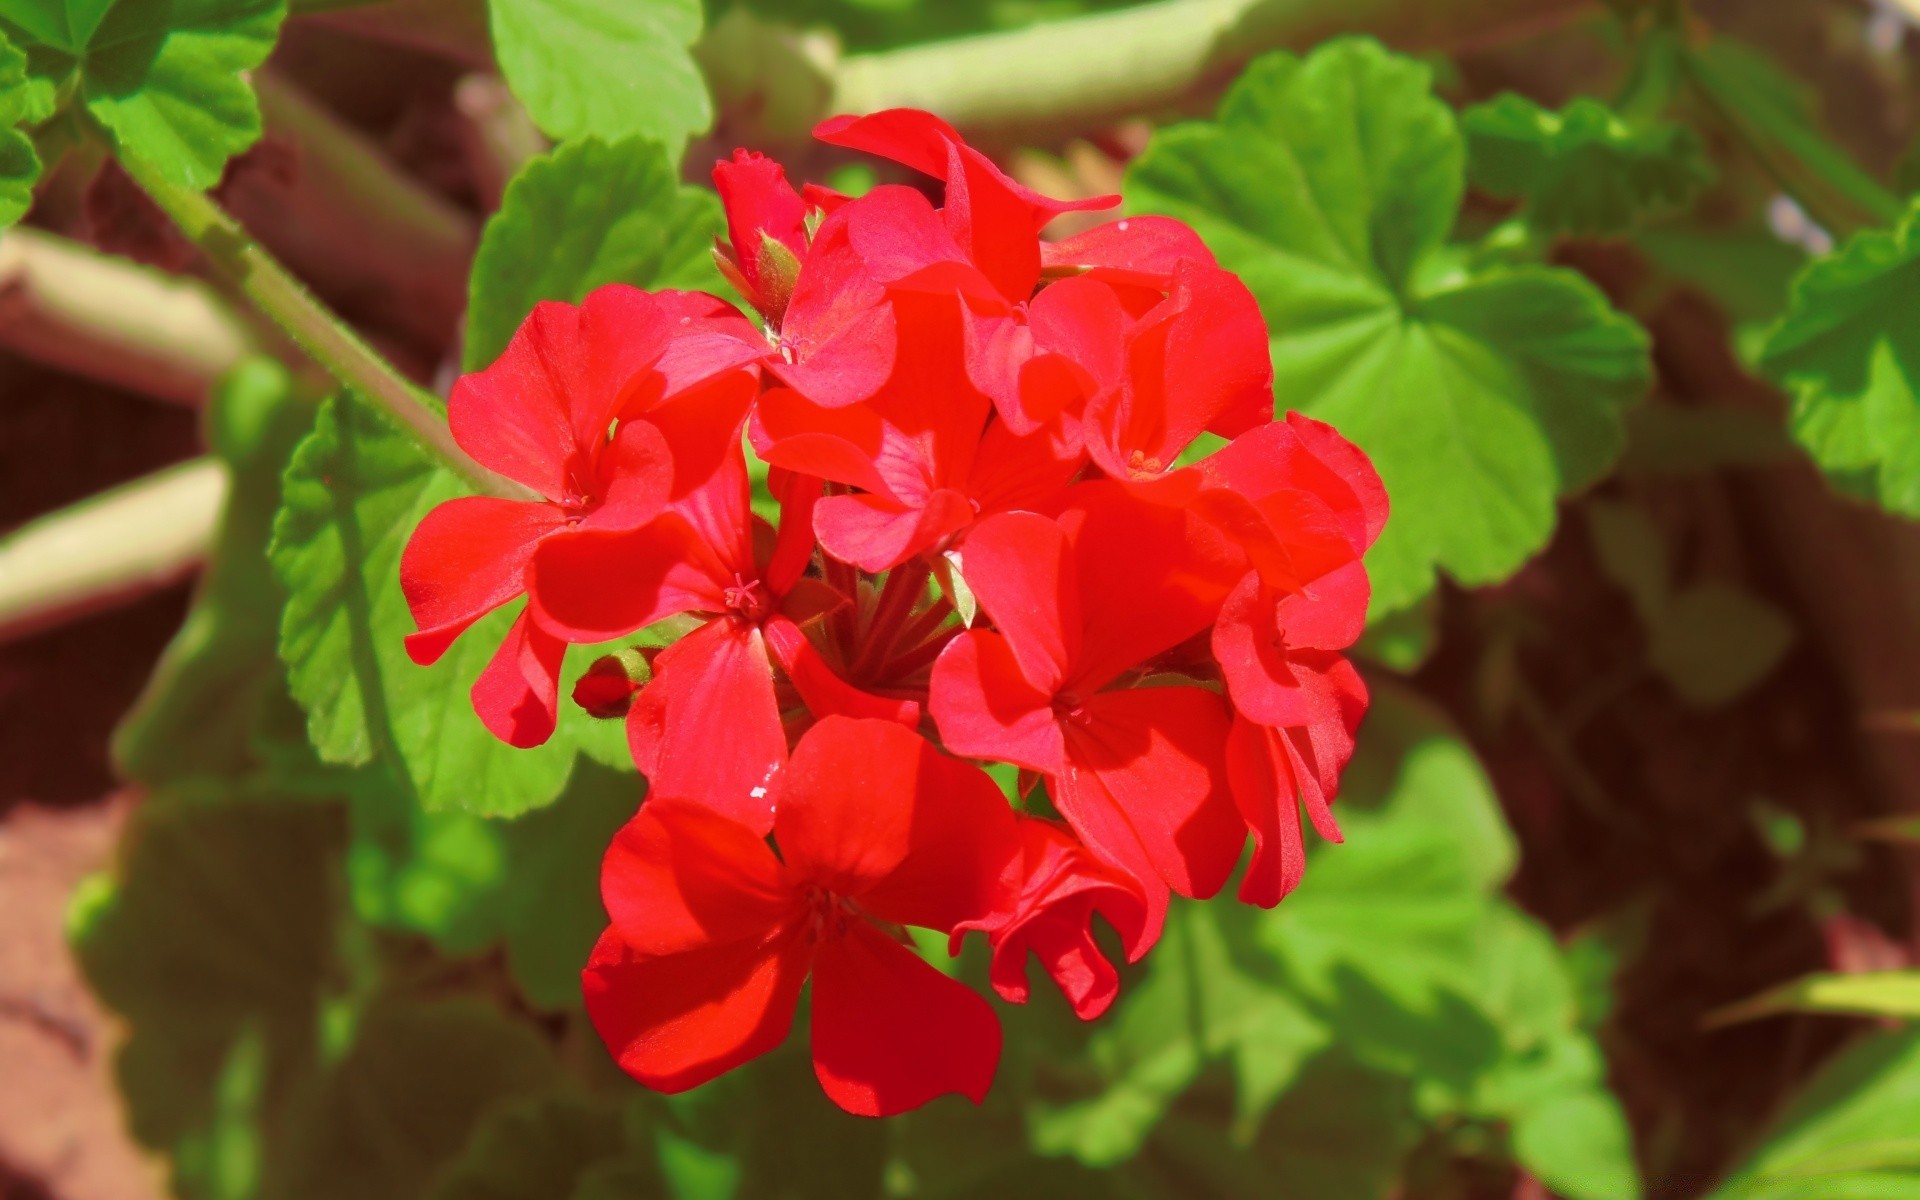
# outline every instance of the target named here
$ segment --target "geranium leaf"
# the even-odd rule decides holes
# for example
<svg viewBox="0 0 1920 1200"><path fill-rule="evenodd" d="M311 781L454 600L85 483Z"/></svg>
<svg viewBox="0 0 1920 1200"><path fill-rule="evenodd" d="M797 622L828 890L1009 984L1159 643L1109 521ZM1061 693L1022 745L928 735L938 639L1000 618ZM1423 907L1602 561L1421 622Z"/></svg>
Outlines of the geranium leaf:
<svg viewBox="0 0 1920 1200"><path fill-rule="evenodd" d="M1762 369L1793 393L1792 432L1839 486L1904 515L1920 517L1920 328L1912 319L1912 299L1920 282L1920 202L1915 202L1897 228L1856 233L1834 253L1807 266L1794 283L1788 311L1769 333L1762 355Z"/></svg>
<svg viewBox="0 0 1920 1200"><path fill-rule="evenodd" d="M1886 970L1852 974L1818 973L1802 977L1717 1012L1715 1024L1754 1019L1765 1016L1795 1012L1842 1014L1914 1021L1920 1019L1920 970Z"/></svg>
<svg viewBox="0 0 1920 1200"><path fill-rule="evenodd" d="M497 1107L481 1120L461 1154L443 1168L425 1200L566 1200L589 1172L612 1161L639 1169L638 1155L628 1153L623 1105L606 1098L585 1096L572 1091L555 1091ZM647 1193L657 1192L657 1182L648 1179Z"/></svg>
<svg viewBox="0 0 1920 1200"><path fill-rule="evenodd" d="M294 393L287 370L269 359L249 359L224 376L211 397L207 414L208 441L229 470L230 490L192 608L162 656L139 699L114 733L114 762L126 776L151 786L196 774L237 773L255 764L254 738L266 707L286 705L284 671L274 652L285 594L267 564L266 555L282 472L295 446L313 424L314 406Z"/></svg>
<svg viewBox="0 0 1920 1200"><path fill-rule="evenodd" d="M430 1001L379 998L358 1015L351 1044L289 1115L292 1134L285 1153L268 1166L266 1193L287 1200L357 1197L363 1200L411 1200L422 1195L436 1174L459 1155L488 1111L549 1089L558 1082L558 1063L544 1038L528 1023L510 1020L491 1004L473 995Z"/></svg>
<svg viewBox="0 0 1920 1200"><path fill-rule="evenodd" d="M317 1021L328 981L339 971L335 958L335 872L345 829L338 806L246 791L226 781L207 780L162 789L145 798L132 817L123 854L112 875L84 886L74 903L70 929L76 956L93 990L129 1029L115 1062L132 1132L142 1143L171 1154L174 1188L179 1195L223 1200L256 1194L258 1158L263 1149L262 1075L283 1080L310 1067L317 1055Z"/></svg>
<svg viewBox="0 0 1920 1200"><path fill-rule="evenodd" d="M32 205L32 190L42 167L31 139L19 127L45 118L50 100L45 82L29 76L27 56L0 31L0 228L16 223Z"/></svg>
<svg viewBox="0 0 1920 1200"><path fill-rule="evenodd" d="M1545 233L1609 235L1627 232L1646 216L1671 212L1685 205L1712 178L1696 135L1671 120L1632 126L1599 101L1579 97L1557 113L1515 93L1509 93L1463 111L1460 122L1468 137L1470 177L1475 185L1496 196L1523 200L1527 222Z"/></svg>
<svg viewBox="0 0 1920 1200"><path fill-rule="evenodd" d="M488 221L473 266L464 358L469 371L492 363L535 303L550 299L577 302L598 285L619 281L648 289L716 290L721 284L710 255L714 237L725 229L719 203L710 191L680 185L672 164L657 144L634 139L617 142L590 140L564 145L550 154L531 160L508 186L499 211Z"/></svg>
<svg viewBox="0 0 1920 1200"><path fill-rule="evenodd" d="M706 130L713 119L707 86L688 50L702 30L702 9L699 0L489 0L490 21L496 56L508 83L542 131L556 139L646 137L669 147L675 156L690 135Z"/></svg>
<svg viewBox="0 0 1920 1200"><path fill-rule="evenodd" d="M1712 1196L1712 1200L1826 1200L1843 1197L1904 1200L1920 1197L1920 1029L1869 1036L1829 1061L1789 1105L1758 1150Z"/></svg>
<svg viewBox="0 0 1920 1200"><path fill-rule="evenodd" d="M281 623L280 649L294 697L307 710L309 735L321 761L350 766L385 760L408 795L428 809L459 809L487 816L509 816L545 805L561 794L582 739L603 735L568 698L572 681L591 659L576 650L562 679L560 727L543 747L516 749L491 736L471 709L470 688L506 634L521 602L479 620L433 667L417 667L404 652L403 639L414 627L399 582L398 559L415 526L433 506L467 490L457 476L427 459L415 445L370 408L343 394L324 404L314 430L300 445L287 472L269 556L289 599Z"/></svg>
<svg viewBox="0 0 1920 1200"><path fill-rule="evenodd" d="M217 183L228 159L256 142L261 132L260 109L244 74L261 64L272 49L285 11L284 0L22 0L0 12L0 30L27 54L29 75L53 92L72 94L121 146L173 183L202 190Z"/></svg>
<svg viewBox="0 0 1920 1200"><path fill-rule="evenodd" d="M1502 580L1545 544L1554 525L1556 497L1598 479L1622 448L1622 411L1644 392L1650 377L1646 336L1580 275L1540 266L1470 270L1445 243L1463 191L1463 140L1452 113L1430 94L1428 69L1365 41L1342 39L1301 60L1282 53L1258 60L1229 93L1216 120L1162 130L1128 171L1126 191L1131 207L1186 219L1253 289L1271 326L1277 404L1328 419L1371 454L1393 501L1393 515L1370 557L1376 615L1404 609L1432 589L1437 569L1470 586Z"/></svg>

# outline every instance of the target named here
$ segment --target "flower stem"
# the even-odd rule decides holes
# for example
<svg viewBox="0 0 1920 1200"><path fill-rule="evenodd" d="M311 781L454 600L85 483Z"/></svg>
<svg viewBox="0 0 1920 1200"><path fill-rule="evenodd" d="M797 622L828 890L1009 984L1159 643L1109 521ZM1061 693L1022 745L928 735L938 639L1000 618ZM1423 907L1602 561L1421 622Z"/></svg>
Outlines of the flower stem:
<svg viewBox="0 0 1920 1200"><path fill-rule="evenodd" d="M854 679L862 678L885 662L893 650L902 628L925 592L931 568L925 557L916 557L892 568L888 573L851 672Z"/></svg>
<svg viewBox="0 0 1920 1200"><path fill-rule="evenodd" d="M1225 83L1254 57L1275 48L1305 46L1340 33L1371 33L1387 37L1398 47L1426 49L1490 40L1551 25L1595 8L1588 0L1161 0L1155 3L847 58L834 67L829 112L868 112L896 106L926 107L982 141L1021 140L1085 131L1121 117L1160 110Z"/></svg>
<svg viewBox="0 0 1920 1200"><path fill-rule="evenodd" d="M441 400L408 381L315 297L206 195L167 180L134 156L122 156L123 167L223 275L289 334L305 353L343 385L351 387L381 408L423 448L483 492L522 499L528 493L478 464L454 442Z"/></svg>
<svg viewBox="0 0 1920 1200"><path fill-rule="evenodd" d="M199 564L211 542L228 485L227 469L215 458L206 457L175 465L33 520L0 538L0 641L26 634L173 582Z"/></svg>

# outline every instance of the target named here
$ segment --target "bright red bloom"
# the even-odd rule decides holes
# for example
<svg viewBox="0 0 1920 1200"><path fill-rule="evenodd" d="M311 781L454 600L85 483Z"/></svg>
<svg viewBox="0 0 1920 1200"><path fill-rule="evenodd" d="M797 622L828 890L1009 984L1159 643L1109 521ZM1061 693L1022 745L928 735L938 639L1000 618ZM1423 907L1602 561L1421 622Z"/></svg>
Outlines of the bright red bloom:
<svg viewBox="0 0 1920 1200"><path fill-rule="evenodd" d="M930 708L945 744L957 753L1008 761L1048 775L1053 801L1088 847L1141 882L1150 903L1149 927L1157 937L1169 890L1201 898L1217 892L1233 868L1246 835L1228 792L1224 750L1231 715L1220 696L1197 685L1134 687L1148 661L1208 627L1243 560L1232 547L1181 506L1141 501L1116 482L1081 484L1058 522L1030 513L1004 514L977 525L962 548L962 572L997 631L976 629L960 635L943 652L933 674Z"/></svg>
<svg viewBox="0 0 1920 1200"><path fill-rule="evenodd" d="M1001 1041L999 1022L984 999L923 961L898 927L916 926L947 932L990 911L999 872L1017 845L1013 814L990 778L896 724L833 717L819 722L796 746L774 831L779 857L752 831L697 805L657 794L617 836L606 857L601 890L611 921L583 975L588 1014L624 1070L647 1086L672 1093L694 1087L767 1051L785 1039L803 980L813 977L812 1044L816 1073L829 1098L849 1112L873 1116L901 1113L949 1092L981 1101L995 1072Z"/></svg>
<svg viewBox="0 0 1920 1200"><path fill-rule="evenodd" d="M1212 634L1212 644L1237 715L1228 757L1235 798L1253 834L1256 854L1240 888L1240 899L1270 908L1298 884L1306 865L1299 811L1302 802L1320 835L1338 841L1341 835L1329 808L1367 706L1366 685L1339 651L1357 639L1364 628L1369 594L1362 557L1387 519L1387 496L1366 457L1329 427L1295 413L1248 434L1198 465L1209 484L1198 505L1238 540L1252 567L1226 600Z"/></svg>
<svg viewBox="0 0 1920 1200"><path fill-rule="evenodd" d="M755 386L750 328L732 309L708 297L673 293L651 295L623 285L599 288L580 306L548 301L536 307L495 364L456 382L448 409L454 439L480 464L539 493L543 502L464 496L437 506L415 530L401 558L401 583L419 630L405 644L415 663L431 664L476 620L527 591L526 570L541 543L580 532L639 528L652 519L703 454L677 465L652 417L682 403L730 405L742 415ZM565 644L522 614L472 692L475 708L491 732L517 746L538 745L552 735L557 709L557 682Z"/></svg>
<svg viewBox="0 0 1920 1200"><path fill-rule="evenodd" d="M771 826L777 775L787 759L787 732L773 670L776 662L808 710L918 722L917 703L867 696L838 679L800 628L849 600L802 576L814 549L808 514L820 490L817 481L791 476L782 478L783 519L777 538L751 512L749 479L737 433L712 477L647 526L632 531L588 533L542 548L531 571L539 585L532 608L538 624L574 642L600 642L628 634L672 615L698 612L708 620L654 657L652 680L640 691L626 718L635 761L657 793L704 798L729 817L763 833Z"/></svg>
<svg viewBox="0 0 1920 1200"><path fill-rule="evenodd" d="M798 277L800 261L807 251L806 204L786 179L784 170L778 163L758 153L738 148L730 161L717 162L712 175L728 219L728 244L724 247L716 240L715 259L723 274L775 329L780 325Z"/></svg>
<svg viewBox="0 0 1920 1200"><path fill-rule="evenodd" d="M793 390L769 390L756 407L752 433L756 449L769 463L860 490L823 499L815 513L815 528L825 552L873 573L940 545L988 513L1048 506L1062 494L1081 463L1043 435L1016 436L1005 422L995 419L989 400L970 384L962 364L955 300L933 296L900 296L891 307L912 353L900 356L881 391L868 402L836 408L817 405Z"/></svg>
<svg viewBox="0 0 1920 1200"><path fill-rule="evenodd" d="M1021 852L1009 860L1000 882L1003 893L987 916L957 925L953 937L955 952L965 931L984 931L992 951L991 974L996 992L1013 1004L1028 1001L1027 957L1036 954L1080 1018L1088 1021L1104 1013L1118 994L1118 974L1094 942L1089 922L1097 913L1119 932L1129 962L1138 961L1151 947L1147 902L1137 881L1095 859L1067 830L1048 820L1023 816L1019 818Z"/></svg>

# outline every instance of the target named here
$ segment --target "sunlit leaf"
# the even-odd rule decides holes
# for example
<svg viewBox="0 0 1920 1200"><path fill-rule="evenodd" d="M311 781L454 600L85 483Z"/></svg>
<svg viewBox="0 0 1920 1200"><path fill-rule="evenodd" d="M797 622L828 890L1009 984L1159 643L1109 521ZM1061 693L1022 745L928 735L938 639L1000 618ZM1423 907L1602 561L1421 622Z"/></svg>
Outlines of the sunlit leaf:
<svg viewBox="0 0 1920 1200"><path fill-rule="evenodd" d="M1920 1019L1920 970L1894 970L1851 974L1820 973L1806 976L1719 1011L1714 1017L1715 1023L1723 1024L1790 1012L1828 1013L1908 1020Z"/></svg>
<svg viewBox="0 0 1920 1200"><path fill-rule="evenodd" d="M406 654L402 639L415 628L399 584L399 557L415 526L435 504L467 491L456 475L434 463L374 411L342 395L328 402L288 468L270 552L274 570L289 597L281 626L280 648L294 696L307 711L309 736L322 761L348 766L385 761L408 796L430 810L460 809L481 815L509 816L548 804L561 793L583 739L605 737L605 731L565 698L590 657L575 651L562 678L560 726L546 745L528 750L511 747L489 734L472 710L469 690L505 635L519 607L517 603L480 620L432 667L417 667Z"/></svg>
<svg viewBox="0 0 1920 1200"><path fill-rule="evenodd" d="M1638 125L1628 123L1602 103L1583 96L1556 113L1518 94L1507 93L1464 111L1460 119L1469 144L1470 176L1475 185L1496 196L1523 200L1527 222L1543 231L1591 235L1619 234L1630 229L1643 217L1679 209L1711 178L1697 136L1670 120Z"/></svg>
<svg viewBox="0 0 1920 1200"><path fill-rule="evenodd" d="M1126 193L1135 210L1167 213L1190 222L1258 296L1272 333L1277 403L1329 420L1371 454L1393 501L1393 515L1369 559L1376 615L1405 608L1432 589L1438 569L1469 586L1502 580L1545 543L1554 525L1556 497L1596 480L1622 448L1621 414L1646 388L1650 375L1645 334L1577 273L1535 266L1467 271L1446 244L1464 190L1464 143L1453 114L1430 94L1428 69L1365 40L1329 43L1304 60L1280 53L1257 61L1228 94L1216 121L1162 129L1128 171Z"/></svg>
<svg viewBox="0 0 1920 1200"><path fill-rule="evenodd" d="M536 302L553 299L577 303L594 287L615 281L649 289L717 290L721 283L712 261L713 237L723 229L719 203L710 191L680 185L671 162L655 143L632 139L615 142L588 140L564 145L550 154L531 160L508 186L499 211L488 221L473 267L464 357L468 370L483 368L497 357Z"/></svg>
<svg viewBox="0 0 1920 1200"><path fill-rule="evenodd" d="M207 189L217 183L227 160L254 143L261 134L260 109L244 74L258 66L273 48L285 7L284 0L19 0L0 9L0 31L27 54L29 75L47 89L44 95L72 93L124 151L132 153L172 183Z"/></svg>
<svg viewBox="0 0 1920 1200"><path fill-rule="evenodd" d="M701 32L702 8L699 0L489 0L492 40L503 74L538 126L554 139L646 137L671 148L675 155L690 135L707 130L713 117L706 85L688 50Z"/></svg>
<svg viewBox="0 0 1920 1200"><path fill-rule="evenodd" d="M1841 488L1870 498L1903 515L1920 516L1920 324L1912 319L1913 297L1920 286L1920 205L1917 201L1895 229L1862 231L1847 240L1834 254L1810 264L1795 282L1788 312L1769 334L1763 353L1763 368L1793 394L1792 432Z"/></svg>

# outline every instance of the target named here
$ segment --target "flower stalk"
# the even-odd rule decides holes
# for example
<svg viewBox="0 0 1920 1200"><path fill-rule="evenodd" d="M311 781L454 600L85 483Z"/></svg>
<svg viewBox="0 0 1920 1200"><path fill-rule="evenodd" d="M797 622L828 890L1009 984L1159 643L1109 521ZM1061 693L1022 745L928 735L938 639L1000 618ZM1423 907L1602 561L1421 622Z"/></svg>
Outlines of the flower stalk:
<svg viewBox="0 0 1920 1200"><path fill-rule="evenodd" d="M306 354L344 386L351 387L382 409L419 444L483 493L521 499L526 492L479 465L456 444L446 421L443 401L407 380L342 320L320 302L232 218L204 194L169 181L134 156L125 155L122 164L137 183L207 257L214 267L288 334Z"/></svg>

